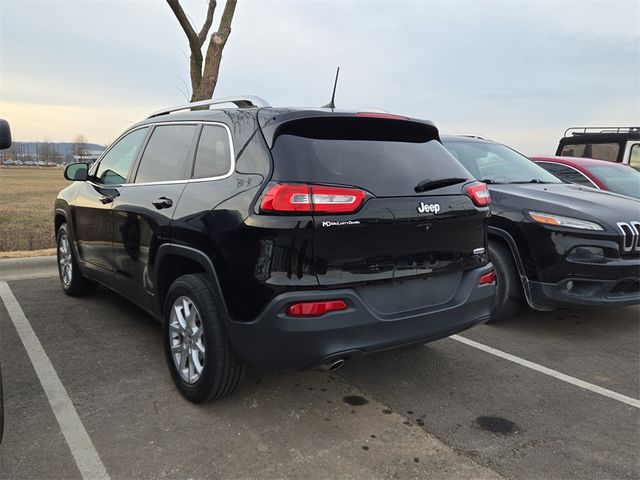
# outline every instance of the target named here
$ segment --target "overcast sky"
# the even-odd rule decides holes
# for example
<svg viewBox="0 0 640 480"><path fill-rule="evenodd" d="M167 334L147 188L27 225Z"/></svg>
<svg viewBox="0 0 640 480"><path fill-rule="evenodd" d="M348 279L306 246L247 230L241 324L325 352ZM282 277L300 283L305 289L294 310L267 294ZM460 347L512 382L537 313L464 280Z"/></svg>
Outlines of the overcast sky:
<svg viewBox="0 0 640 480"><path fill-rule="evenodd" d="M380 107L390 111L433 120L442 132L472 132L486 135L529 154L553 153L564 128L577 125L640 125L640 1L479 1L276 1L238 0L231 36L224 53L216 96L256 93L278 106L302 105L321 106L329 100L336 65L342 66L336 101L338 107ZM161 107L184 103L188 82L188 42L164 0L134 1L0 1L0 116L11 121L15 139L69 141L81 132L94 143L108 143L130 125ZM206 0L183 1L184 7L199 28L206 11ZM224 0L219 0L214 28L222 12Z"/></svg>

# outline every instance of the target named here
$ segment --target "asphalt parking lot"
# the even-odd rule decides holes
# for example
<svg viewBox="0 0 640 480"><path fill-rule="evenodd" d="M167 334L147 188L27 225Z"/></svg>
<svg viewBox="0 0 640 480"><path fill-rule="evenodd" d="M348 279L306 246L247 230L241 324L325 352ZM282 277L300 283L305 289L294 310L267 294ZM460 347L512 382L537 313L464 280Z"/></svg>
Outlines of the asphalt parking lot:
<svg viewBox="0 0 640 480"><path fill-rule="evenodd" d="M630 307L601 310L564 310L546 313L527 311L503 324L481 326L452 339L372 356L347 365L332 375L316 371L282 372L252 369L233 398L203 406L190 405L175 391L165 365L159 323L105 288L88 297L75 299L64 296L55 277L20 279L20 272L7 276L11 279L2 288L0 357L5 389L5 437L0 450L0 478L223 478L639 478L640 466L640 308ZM39 344L24 342L25 334L15 318L15 305L7 305L7 290L14 297ZM50 395L58 387L65 396ZM47 355L37 356L38 344ZM48 360L52 370L42 369Z"/></svg>

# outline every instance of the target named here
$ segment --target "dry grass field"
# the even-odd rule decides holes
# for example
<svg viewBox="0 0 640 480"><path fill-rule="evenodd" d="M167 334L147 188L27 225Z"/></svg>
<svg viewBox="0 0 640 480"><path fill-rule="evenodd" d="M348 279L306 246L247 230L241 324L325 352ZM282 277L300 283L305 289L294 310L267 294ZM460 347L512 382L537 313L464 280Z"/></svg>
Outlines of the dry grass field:
<svg viewBox="0 0 640 480"><path fill-rule="evenodd" d="M0 167L0 252L23 250L27 251L51 248L56 245L52 237L53 231L53 216L54 201L57 193L69 183L63 176L63 170L59 168L22 168Z"/></svg>

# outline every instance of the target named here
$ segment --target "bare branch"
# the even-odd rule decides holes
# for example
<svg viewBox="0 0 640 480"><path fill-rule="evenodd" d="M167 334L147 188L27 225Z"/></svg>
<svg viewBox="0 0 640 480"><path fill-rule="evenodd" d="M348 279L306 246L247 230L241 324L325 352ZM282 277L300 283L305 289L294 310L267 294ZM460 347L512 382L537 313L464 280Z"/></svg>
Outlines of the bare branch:
<svg viewBox="0 0 640 480"><path fill-rule="evenodd" d="M190 61L190 57L186 54L184 50L181 49L180 52L184 56L185 60Z"/></svg>
<svg viewBox="0 0 640 480"><path fill-rule="evenodd" d="M207 14L206 19L198 35L199 42L202 47L205 41L212 24L214 14L217 4L216 0L209 0Z"/></svg>
<svg viewBox="0 0 640 480"><path fill-rule="evenodd" d="M217 83L222 54L225 45L231 32L231 25L237 2L237 0L227 0L217 32L213 32L209 41L202 78L196 93L194 90L194 100L210 99Z"/></svg>
<svg viewBox="0 0 640 480"><path fill-rule="evenodd" d="M184 97L185 98L185 102L190 102L189 97L186 91L185 91L178 85L177 84L176 88Z"/></svg>
<svg viewBox="0 0 640 480"><path fill-rule="evenodd" d="M217 32L213 33L210 37L206 55L206 62L203 56L202 47L208 36L212 26L214 14L217 6L217 0L207 0L207 13L205 21L198 33L194 30L193 23L183 9L178 0L166 0L187 37L190 50L190 70L192 101L211 98L216 85L223 50L231 31L231 24L238 0L227 0Z"/></svg>
<svg viewBox="0 0 640 480"><path fill-rule="evenodd" d="M202 81L202 68L203 58L201 49L202 45L186 14L179 3L179 0L166 0L181 25L188 39L191 54L190 57L190 76L193 89L194 93Z"/></svg>
<svg viewBox="0 0 640 480"><path fill-rule="evenodd" d="M189 20L181 6L178 0L166 0L173 12L181 26L189 41L190 45L192 44L198 45L198 36L192 26ZM193 51L193 45L192 48Z"/></svg>
<svg viewBox="0 0 640 480"><path fill-rule="evenodd" d="M186 92L189 92L190 89L186 82L182 77L178 75L179 76L177 76L184 86ZM185 95L186 96L188 101L189 101L189 96Z"/></svg>

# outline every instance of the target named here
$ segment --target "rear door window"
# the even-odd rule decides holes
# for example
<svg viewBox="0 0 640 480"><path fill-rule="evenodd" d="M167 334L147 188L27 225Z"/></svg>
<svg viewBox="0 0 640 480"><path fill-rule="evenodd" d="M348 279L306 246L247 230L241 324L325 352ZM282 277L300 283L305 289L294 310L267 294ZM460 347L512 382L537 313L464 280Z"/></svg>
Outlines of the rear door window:
<svg viewBox="0 0 640 480"><path fill-rule="evenodd" d="M432 127L412 122L395 121L386 123L386 127L378 120L345 118L308 121L293 127L277 137L272 150L274 161L274 179L279 181L300 182L353 186L367 190L377 196L401 196L416 195L414 188L420 181L428 179L440 179L453 177L472 178L462 165L436 140L437 131ZM460 192L460 184L456 188Z"/></svg>
<svg viewBox="0 0 640 480"><path fill-rule="evenodd" d="M143 183L181 180L187 178L187 167L189 163L191 149L197 129L197 125L162 125L155 128L143 153L134 183Z"/></svg>
<svg viewBox="0 0 640 480"><path fill-rule="evenodd" d="M228 132L224 127L216 125L204 125L199 139L194 167L193 178L203 178L220 177L226 175L230 172L232 161L231 149Z"/></svg>
<svg viewBox="0 0 640 480"><path fill-rule="evenodd" d="M594 185L592 181L582 173L577 170L567 166L559 164L547 162L535 162L566 183L573 183L593 187Z"/></svg>

